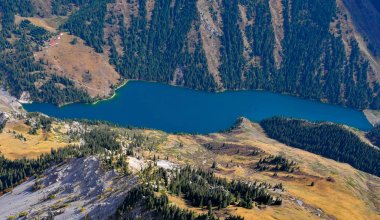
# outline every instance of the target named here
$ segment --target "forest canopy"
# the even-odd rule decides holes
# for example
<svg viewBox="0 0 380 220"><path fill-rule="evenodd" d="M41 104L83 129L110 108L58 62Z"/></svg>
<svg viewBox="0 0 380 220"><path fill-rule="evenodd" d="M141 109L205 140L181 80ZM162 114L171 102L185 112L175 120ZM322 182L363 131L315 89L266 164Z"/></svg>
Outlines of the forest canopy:
<svg viewBox="0 0 380 220"><path fill-rule="evenodd" d="M326 123L314 123L302 120L276 117L269 119L263 120L260 124L263 128L268 136L290 146L298 148L341 162L347 163L358 169L380 177L380 151L364 142L356 135L341 125Z"/></svg>

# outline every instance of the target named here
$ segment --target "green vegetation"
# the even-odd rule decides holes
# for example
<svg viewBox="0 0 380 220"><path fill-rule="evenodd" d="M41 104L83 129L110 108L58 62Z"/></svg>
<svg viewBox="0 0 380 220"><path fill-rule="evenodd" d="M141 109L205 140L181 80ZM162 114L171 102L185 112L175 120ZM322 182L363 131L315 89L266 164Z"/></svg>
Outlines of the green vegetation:
<svg viewBox="0 0 380 220"><path fill-rule="evenodd" d="M36 43L41 46L43 46L45 41L49 40L52 36L52 34L43 28L34 25L28 20L22 20L19 26L18 32L19 31L23 32L23 34L30 36L32 41Z"/></svg>
<svg viewBox="0 0 380 220"><path fill-rule="evenodd" d="M253 65L243 58L243 40L238 25L241 20L238 9L236 4L229 1L223 1L223 30L221 54L222 58L222 64L220 70L223 83L228 89L244 88L255 89L264 89L279 92L285 92L316 100L324 99L330 102L349 106L361 109L369 107L378 109L380 104L378 94L379 87L376 82L372 90L368 82L367 74L368 70L368 63L360 54L359 47L355 41L349 42L352 49L350 54L345 53L341 36L335 37L329 30L330 24L336 16L336 2L331 0L316 2L312 0L290 2L289 0L284 0L284 39L282 43L283 53L283 60L279 69L275 69L273 53L274 43L274 35L271 23L268 1L241 1L246 8L249 20L254 13L255 25L246 27L245 33L249 42L253 42L252 47L252 53L248 55L255 60ZM241 80L243 75L245 79Z"/></svg>
<svg viewBox="0 0 380 220"><path fill-rule="evenodd" d="M134 208L138 207L140 205L145 209L141 211L148 211L152 212L152 217L154 216L158 217L162 219L171 220L198 220L215 219L215 217L206 215L201 215L197 216L192 212L178 208L175 206L169 205L169 200L166 194L159 197L154 196L154 191L151 186L145 187L142 185L140 185L129 191L127 195L124 200L123 204L118 208L116 213L113 219L133 219L135 216L131 216L125 217L129 214L128 212Z"/></svg>
<svg viewBox="0 0 380 220"><path fill-rule="evenodd" d="M295 161L291 161L287 159L282 156L275 156L271 155L260 159L255 168L256 169L260 171L266 171L266 170L278 172L282 171L283 172L287 172L292 173L297 170L298 170L297 164Z"/></svg>
<svg viewBox="0 0 380 220"><path fill-rule="evenodd" d="M2 133L4 128L5 128L7 120L2 120L4 121L0 122L0 133Z"/></svg>
<svg viewBox="0 0 380 220"><path fill-rule="evenodd" d="M277 117L264 120L260 123L264 129L268 136L290 146L298 148L333 159L337 161L347 163L358 169L380 177L380 151L361 141L359 137L353 133L339 125L323 123L313 123L301 120Z"/></svg>
<svg viewBox="0 0 380 220"><path fill-rule="evenodd" d="M348 43L351 50L347 55L342 39L342 31L338 25L334 35L331 30L330 23L337 19L337 6L335 0L282 1L284 22L283 28L284 36L279 54L280 58L275 61L273 50L276 46L271 14L268 1L254 0L241 0L237 1L222 1L220 9L222 24L222 33L215 33L220 39L220 62L219 70L222 84L225 89L262 89L296 95L306 98L320 100L362 109L367 108L380 109L380 86L375 82L370 82L368 77L369 65L360 52L357 42L353 40ZM202 19L197 11L196 1L156 1L152 13L151 19L147 21L146 0L137 0L137 16L129 17L130 23L126 24L123 16L112 10L107 12L107 5L115 0L52 0L52 14L68 16L68 20L60 27L81 38L98 52L103 52L103 47L108 45L110 49L109 61L124 78L173 83L196 89L214 91L220 89L209 71L200 31ZM35 89L34 82L43 80L44 74L34 75L30 72L43 72L41 66L33 60L30 52L48 38L49 33L25 20L17 27L14 23L14 15L29 16L36 15L33 6L29 1L15 1L5 0L0 3L1 24L2 30L0 37L0 69L3 83L15 96L19 96L21 91L29 91L33 100L58 104L76 101L90 101L86 93L75 88L70 81L63 78L48 80L46 87ZM254 24L246 24L244 30L240 30L239 26L242 22L242 17L237 4L245 8L247 20L254 20ZM108 39L105 39L104 28L107 23L120 29L117 33L111 33ZM119 35L121 40L121 48L117 48L114 42L114 35ZM212 18L217 21L217 12L215 8L209 8ZM56 88L57 81L64 81L64 89ZM7 38L16 36L19 40L11 44ZM244 48L243 37L250 43L249 48ZM14 65L10 64L13 59L19 61ZM122 54L116 53L118 49L124 49ZM13 53L4 51L11 48Z"/></svg>
<svg viewBox="0 0 380 220"><path fill-rule="evenodd" d="M63 16L65 16L69 14L70 12L74 11L76 7L81 6L87 3L91 2L91 0L53 0L51 1L52 7L52 14Z"/></svg>
<svg viewBox="0 0 380 220"><path fill-rule="evenodd" d="M72 102L81 101L88 102L90 99L86 92L75 87L73 82L66 78L55 75L50 76L46 74L42 65L34 60L33 51L39 50L40 46L51 37L50 33L44 29L36 26L26 20L22 21L19 25L15 25L14 18L16 12L22 16L33 16L34 9L29 1L10 1L6 0L0 2L0 13L2 30L0 33L0 80L2 85L14 96L19 97L24 91L29 92L31 99L38 102L47 102L57 104L62 104ZM42 86L37 88L36 83L44 81ZM13 37L15 41L11 43L7 38Z"/></svg>
<svg viewBox="0 0 380 220"><path fill-rule="evenodd" d="M120 150L120 146L116 141L115 133L106 128L100 129L94 129L82 135L85 141L84 145L80 147L74 146L70 146L56 150L52 149L51 153L42 155L37 159L30 159L8 160L4 156L0 156L0 191L7 189L25 180L26 178L42 172L46 169L54 165L62 162L69 158L75 158L107 152L105 150L111 150L116 151Z"/></svg>
<svg viewBox="0 0 380 220"><path fill-rule="evenodd" d="M55 104L62 104L77 101L83 101L87 102L91 100L85 91L77 89L72 81L66 78L55 75L49 76L45 73L41 64L35 62L32 52L33 48L26 36L24 36L14 43L11 50L0 52L0 77L4 86L8 89L11 94L17 97L20 97L22 92L26 91L29 92L30 96L34 101L54 103ZM38 89L35 84L40 81L47 81ZM34 74L38 72L41 74Z"/></svg>
<svg viewBox="0 0 380 220"><path fill-rule="evenodd" d="M242 70L244 66L243 53L243 47L244 49L241 33L237 22L239 19L238 6L235 2L231 1L223 1L223 6L224 8L222 16L223 22L223 34L221 39L223 46L220 51L222 63L220 69L222 80L224 85L229 89L234 88L238 88L240 83L242 74Z"/></svg>
<svg viewBox="0 0 380 220"><path fill-rule="evenodd" d="M18 13L19 14L26 17L28 16L32 16L34 12L34 9L30 1L18 0L4 0L0 1L1 26L2 28L0 34L1 35L7 38L11 37L12 30L16 29L15 28L15 22L14 15Z"/></svg>
<svg viewBox="0 0 380 220"><path fill-rule="evenodd" d="M79 37L83 39L87 44L95 49L95 51L100 53L104 51L102 47L104 44L103 40L104 36L104 31L103 29L105 20L106 10L106 4L112 1L110 0L97 0L90 3L91 4L86 4L79 10L70 16L68 20L61 28L68 30L70 34L74 34Z"/></svg>
<svg viewBox="0 0 380 220"><path fill-rule="evenodd" d="M366 136L373 144L379 147L380 145L380 125L377 125L371 129L370 132L367 133Z"/></svg>
<svg viewBox="0 0 380 220"><path fill-rule="evenodd" d="M18 217L21 218L25 217L29 214L25 211L23 211L19 213Z"/></svg>
<svg viewBox="0 0 380 220"><path fill-rule="evenodd" d="M165 186L168 188L169 192L178 195L183 195L194 207L202 207L209 203L213 206L217 206L220 208L224 208L233 203L246 208L251 208L254 201L259 204L274 205L281 205L282 201L280 198L276 198L270 195L265 189L270 187L269 185L262 183L246 183L239 181L235 181L229 182L225 179L217 178L211 171L193 170L188 166L171 175L164 172L162 175L166 183L168 180L164 178L171 177L170 183Z"/></svg>
<svg viewBox="0 0 380 220"><path fill-rule="evenodd" d="M37 134L37 130L41 128L42 130L47 132L51 131L51 126L53 122L53 119L39 114L37 113L28 113L27 117L25 121L25 124L30 126L29 132L28 133L33 135Z"/></svg>
<svg viewBox="0 0 380 220"><path fill-rule="evenodd" d="M205 55L200 40L200 36L197 32L197 42L194 46L194 51L189 53L188 37L187 33L190 31L192 24L197 31L199 28L199 20L196 8L196 2L181 0L175 2L174 7L171 7L171 1L156 1L151 20L148 25L146 18L145 0L139 1L139 17L132 17L131 26L125 31L125 23L120 23L120 34L124 51L123 57L118 57L115 53L112 53L110 62L116 66L117 71L127 78L164 82L169 82L173 80L174 71L180 72L183 77L183 85L191 88L209 90L214 90L216 85L212 78L211 74L208 73Z"/></svg>
<svg viewBox="0 0 380 220"><path fill-rule="evenodd" d="M77 44L78 40L78 38L74 38L71 42L70 40L70 44L75 45Z"/></svg>
<svg viewBox="0 0 380 220"><path fill-rule="evenodd" d="M266 190L272 186L265 183L249 183L235 180L230 182L225 179L216 177L211 171L195 170L187 166L179 170L167 170L150 166L143 171L141 176L142 182L140 185L129 191L122 204L116 212L115 219L133 218L128 211L141 206L145 212L150 213L150 217L156 217L164 219L216 219L213 207L217 206L219 210L233 204L239 206L247 208L253 208L253 201L259 204L276 205L281 205L282 201L281 198L277 198L270 195ZM193 207L208 208L208 214L200 215L196 215L189 211L180 209L172 205L169 205L169 200L166 192L178 196L183 196ZM244 219L239 216L230 216L226 219ZM161 196L155 195L155 192L161 192Z"/></svg>

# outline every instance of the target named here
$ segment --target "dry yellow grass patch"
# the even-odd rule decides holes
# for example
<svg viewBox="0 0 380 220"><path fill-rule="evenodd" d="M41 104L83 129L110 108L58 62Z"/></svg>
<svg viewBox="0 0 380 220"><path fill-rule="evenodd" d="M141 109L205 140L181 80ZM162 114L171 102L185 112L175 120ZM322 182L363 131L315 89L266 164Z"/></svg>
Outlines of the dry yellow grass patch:
<svg viewBox="0 0 380 220"><path fill-rule="evenodd" d="M42 51L35 53L36 60L42 59L46 64L46 69L50 72L55 73L61 76L64 76L74 81L77 87L83 88L89 93L91 97L107 97L111 95L112 91L111 86L118 84L120 80L120 76L110 64L109 65L108 58L103 54L97 53L91 48L85 45L82 39L77 38L77 43L74 45L70 43L76 37L65 33L61 37L61 39L56 41L59 45L45 47Z"/></svg>
<svg viewBox="0 0 380 220"><path fill-rule="evenodd" d="M238 129L230 133L192 136L188 135L169 135L167 142L160 145L162 155L168 154L181 155L181 161L174 158L173 162L181 163L185 161L194 167L210 168L211 164L214 159L219 164L215 172L218 176L233 179L266 181L272 184L283 183L285 190L282 194L283 200L283 205L276 207L267 207L263 209L255 208L250 210L241 208L229 207L228 211L232 214L237 214L249 219L314 219L319 218L316 213L319 208L327 217L342 219L379 219L380 195L380 178L357 170L347 164L341 163L298 149L287 146L269 138L264 134L262 128L257 124L245 121ZM250 146L261 149L267 154L280 155L297 162L301 172L291 173L280 172L277 176L273 176L273 171L263 172L254 171L252 164L257 158L239 155L216 154L201 145L206 142L233 143L237 145ZM331 177L336 181L332 182L327 181L327 177ZM303 202L302 206L296 203L297 199ZM230 163L233 165L226 168L226 163ZM311 182L316 182L313 187L309 186ZM178 200L179 205L187 204ZM184 146L178 146L180 142Z"/></svg>
<svg viewBox="0 0 380 220"><path fill-rule="evenodd" d="M262 219L321 219L316 216L310 213L306 210L298 206L291 202L283 202L283 205L279 207L266 207L262 209L255 207L252 209L247 209L240 207L230 206L220 211L214 208L214 214L220 217L225 215L227 211L228 215L239 215L243 217L247 220ZM182 196L179 197L168 194L169 201L179 208L187 210L192 211L197 214L207 214L208 210L196 207L191 206Z"/></svg>
<svg viewBox="0 0 380 220"><path fill-rule="evenodd" d="M41 52L36 52L35 55L36 60L42 59L46 64L46 68L49 73L54 73L68 78L74 81L77 87L85 89L91 97L98 97L102 98L109 97L113 91L112 86L119 84L120 80L120 76L113 67L109 64L107 55L94 52L94 49L88 46L80 39L74 36L64 33L60 38L54 37L54 41L58 43L57 45L44 47ZM18 24L23 20L28 20L35 25L43 28L53 33L57 33L58 27L67 17L59 17L55 16L47 18L27 17L23 17L16 15L15 18L15 23ZM73 45L70 42L75 38L77 38L77 44Z"/></svg>
<svg viewBox="0 0 380 220"><path fill-rule="evenodd" d="M57 31L58 25L54 18L46 19L39 18L33 17L23 17L16 15L15 18L15 23L18 24L22 21L24 20L28 20L33 24L35 25L43 28L50 32L54 33ZM59 19L56 18L57 22Z"/></svg>
<svg viewBox="0 0 380 220"><path fill-rule="evenodd" d="M45 133L39 130L37 135L28 135L29 127L20 121L9 121L0 136L0 151L6 158L11 159L19 159L24 157L29 158L36 158L40 155L44 153L49 153L52 148L55 149L67 146L68 144L61 139L57 133L53 132ZM27 139L26 141L18 139L15 135L20 134Z"/></svg>
<svg viewBox="0 0 380 220"><path fill-rule="evenodd" d="M379 190L380 178L358 171L347 164L341 163L298 149L289 147L268 138L264 135L257 125L252 127L251 132L238 135L244 143L249 143L275 155L279 153L292 160L297 161L305 175L293 179L282 181L290 194L313 206L321 208L324 212L340 219L375 219L379 216L378 205L375 201L380 201L379 193L373 197L373 192ZM325 181L328 176L334 177L335 183ZM313 187L307 186L313 181L317 184ZM256 135L256 138L252 139L252 135Z"/></svg>
<svg viewBox="0 0 380 220"><path fill-rule="evenodd" d="M196 164L199 166L210 166L214 160L215 155L208 151L202 146L200 146L198 142L190 135L168 135L165 142L161 143L158 147L160 153L164 156L169 156L170 160L171 161L178 164Z"/></svg>
<svg viewBox="0 0 380 220"><path fill-rule="evenodd" d="M208 211L200 208L194 207L188 204L184 198L167 194L168 197L170 202L172 202L176 206L182 209L183 209L187 210L192 211L197 214L206 214Z"/></svg>
<svg viewBox="0 0 380 220"><path fill-rule="evenodd" d="M298 207L292 203L288 202L284 202L281 207L268 207L261 209L255 207L252 209L247 209L239 207L228 207L227 209L231 215L238 215L244 217L245 220L253 220L260 219L271 220L280 219L285 220L304 219L302 220L311 219L322 219L312 214L306 210L301 207Z"/></svg>

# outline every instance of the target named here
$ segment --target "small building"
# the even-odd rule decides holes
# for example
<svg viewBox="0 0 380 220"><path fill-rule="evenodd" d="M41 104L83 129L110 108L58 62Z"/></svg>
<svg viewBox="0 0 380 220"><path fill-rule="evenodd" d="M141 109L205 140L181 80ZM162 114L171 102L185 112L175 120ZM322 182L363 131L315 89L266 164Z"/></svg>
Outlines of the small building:
<svg viewBox="0 0 380 220"><path fill-rule="evenodd" d="M50 40L49 45L50 46L52 47L53 46L57 45L57 42L54 40Z"/></svg>

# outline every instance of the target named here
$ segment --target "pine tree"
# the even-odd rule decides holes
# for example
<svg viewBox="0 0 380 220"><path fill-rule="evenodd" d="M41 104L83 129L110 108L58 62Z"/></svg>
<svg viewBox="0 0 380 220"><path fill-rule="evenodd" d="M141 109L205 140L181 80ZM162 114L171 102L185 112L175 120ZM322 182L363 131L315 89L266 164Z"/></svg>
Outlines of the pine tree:
<svg viewBox="0 0 380 220"><path fill-rule="evenodd" d="M208 216L211 216L213 213L212 207L212 203L210 199L208 202Z"/></svg>
<svg viewBox="0 0 380 220"><path fill-rule="evenodd" d="M213 161L211 168L214 169L218 166L217 165L216 161Z"/></svg>

